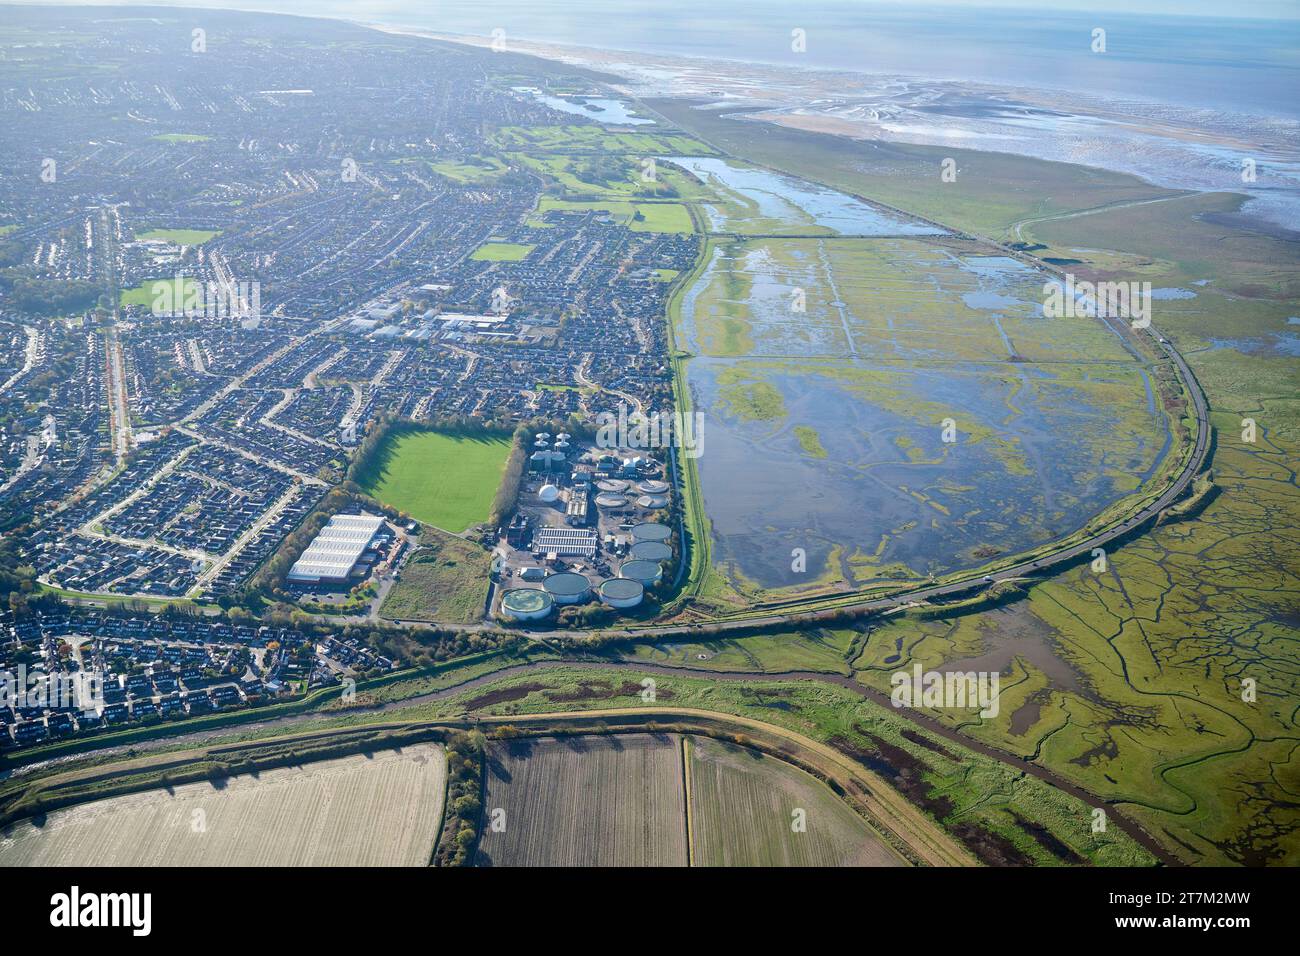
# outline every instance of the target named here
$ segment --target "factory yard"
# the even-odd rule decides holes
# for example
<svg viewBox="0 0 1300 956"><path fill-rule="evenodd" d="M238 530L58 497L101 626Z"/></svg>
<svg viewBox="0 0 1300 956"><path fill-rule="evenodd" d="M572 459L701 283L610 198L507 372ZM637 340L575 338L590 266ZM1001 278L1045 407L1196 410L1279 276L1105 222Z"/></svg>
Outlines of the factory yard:
<svg viewBox="0 0 1300 956"><path fill-rule="evenodd" d="M499 617L511 622L539 621L557 613L561 623L590 623L594 616L611 610L626 611L646 605L653 611L654 599L674 582L680 545L673 528L673 488L660 461L643 449L607 447L544 432L534 435L528 468L518 488L513 517L499 530L495 563L502 591L496 605Z"/></svg>
<svg viewBox="0 0 1300 956"><path fill-rule="evenodd" d="M110 798L53 812L39 824L23 820L0 833L0 866L425 866L429 863L440 822L446 782L445 759L440 745L428 744L271 770L224 780L218 785L204 782Z"/></svg>
<svg viewBox="0 0 1300 956"><path fill-rule="evenodd" d="M694 736L639 734L607 737L582 736L497 743L490 748L484 822L476 864L503 866L703 866L726 865L802 866L905 865L862 819L826 786L799 769L749 749ZM493 829L491 813L504 810L503 829Z"/></svg>
<svg viewBox="0 0 1300 956"><path fill-rule="evenodd" d="M487 519L510 449L509 438L492 436L471 437L415 428L393 429L378 450L370 467L359 482L364 490L383 503L406 513L422 523L457 534Z"/></svg>

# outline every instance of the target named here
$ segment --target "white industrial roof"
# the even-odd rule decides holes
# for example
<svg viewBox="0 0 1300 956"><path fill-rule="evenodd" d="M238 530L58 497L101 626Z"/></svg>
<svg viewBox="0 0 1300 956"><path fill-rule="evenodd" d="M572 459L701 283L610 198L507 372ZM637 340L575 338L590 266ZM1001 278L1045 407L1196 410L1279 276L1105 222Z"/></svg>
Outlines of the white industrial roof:
<svg viewBox="0 0 1300 956"><path fill-rule="evenodd" d="M309 581L346 578L383 525L383 516L359 515L334 515L295 563L288 574L290 580Z"/></svg>
<svg viewBox="0 0 1300 956"><path fill-rule="evenodd" d="M594 532L579 529L565 528L540 528L534 535L533 544L534 550L542 550L562 555L577 555L592 556L596 549L596 536Z"/></svg>

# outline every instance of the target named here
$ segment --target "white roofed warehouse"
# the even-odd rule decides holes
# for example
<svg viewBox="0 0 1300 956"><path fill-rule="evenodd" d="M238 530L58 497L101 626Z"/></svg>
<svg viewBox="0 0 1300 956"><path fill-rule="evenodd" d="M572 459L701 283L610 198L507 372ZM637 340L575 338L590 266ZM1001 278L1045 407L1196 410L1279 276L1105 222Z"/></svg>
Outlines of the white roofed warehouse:
<svg viewBox="0 0 1300 956"><path fill-rule="evenodd" d="M595 554L597 546L596 534L592 531L572 528L547 527L538 529L533 536L533 551L557 554L563 556L580 556L590 558Z"/></svg>
<svg viewBox="0 0 1300 956"><path fill-rule="evenodd" d="M332 517L291 568L287 577L290 583L310 584L346 582L362 557L383 531L384 520L382 516L340 514Z"/></svg>

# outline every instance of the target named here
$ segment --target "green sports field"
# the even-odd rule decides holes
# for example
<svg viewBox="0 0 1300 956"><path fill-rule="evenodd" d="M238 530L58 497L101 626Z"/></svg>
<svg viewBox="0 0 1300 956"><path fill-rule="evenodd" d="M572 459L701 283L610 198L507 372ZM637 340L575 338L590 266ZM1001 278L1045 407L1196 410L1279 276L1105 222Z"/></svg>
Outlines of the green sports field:
<svg viewBox="0 0 1300 956"><path fill-rule="evenodd" d="M212 137L201 134L179 133L167 133L153 136L152 139L164 142L175 143L195 143L208 141Z"/></svg>
<svg viewBox="0 0 1300 956"><path fill-rule="evenodd" d="M488 242L481 246L471 255L471 259L481 261L521 261L533 250L534 246L530 244L521 244L506 242Z"/></svg>
<svg viewBox="0 0 1300 956"><path fill-rule="evenodd" d="M194 279L187 277L150 280L132 288L119 290L119 303L123 306L137 305L150 308L163 291L167 283L172 284L171 301L181 308L199 292L198 284Z"/></svg>
<svg viewBox="0 0 1300 956"><path fill-rule="evenodd" d="M134 237L139 240L164 239L177 244L194 246L199 245L219 235L220 231L189 229L152 229L147 231L139 232Z"/></svg>
<svg viewBox="0 0 1300 956"><path fill-rule="evenodd" d="M378 451L371 466L358 478L363 490L385 504L407 513L422 523L457 533L487 519L510 449L509 438L455 435L430 430L411 429L393 432Z"/></svg>

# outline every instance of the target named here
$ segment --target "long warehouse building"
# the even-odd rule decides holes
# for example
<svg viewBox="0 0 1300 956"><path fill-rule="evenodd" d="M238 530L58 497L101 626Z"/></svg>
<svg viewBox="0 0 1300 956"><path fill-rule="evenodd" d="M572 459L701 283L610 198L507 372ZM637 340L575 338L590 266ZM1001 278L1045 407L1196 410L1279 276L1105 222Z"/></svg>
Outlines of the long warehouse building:
<svg viewBox="0 0 1300 956"><path fill-rule="evenodd" d="M551 553L561 556L581 556L589 558L595 554L597 546L596 535L593 531L570 528L545 527L537 530L533 537L533 548L535 552Z"/></svg>
<svg viewBox="0 0 1300 956"><path fill-rule="evenodd" d="M363 555L383 529L385 519L381 516L337 514L332 517L291 568L287 577L292 583L341 583L347 581Z"/></svg>

